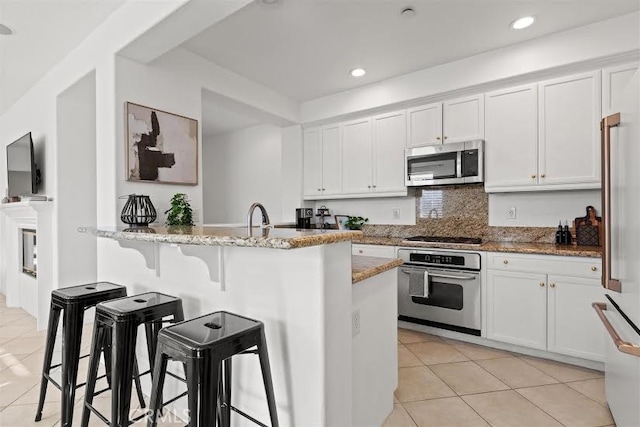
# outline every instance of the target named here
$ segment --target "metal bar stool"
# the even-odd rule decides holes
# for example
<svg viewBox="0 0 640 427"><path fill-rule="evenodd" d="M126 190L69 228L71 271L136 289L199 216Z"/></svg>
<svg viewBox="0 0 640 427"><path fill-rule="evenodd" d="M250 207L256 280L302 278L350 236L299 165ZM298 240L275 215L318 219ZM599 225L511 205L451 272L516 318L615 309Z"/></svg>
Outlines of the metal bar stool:
<svg viewBox="0 0 640 427"><path fill-rule="evenodd" d="M145 325L151 369L139 375L150 374L153 370L154 358L158 334L164 318L172 317L171 322L181 322L184 318L181 298L154 292L151 292L108 301L97 305L84 406L81 426L87 427L91 411L109 426L124 427L146 416L146 413L133 420L129 419L132 386L131 382L135 367L135 356L138 326ZM110 421L93 407L93 397L107 390L95 391L100 354L110 341L111 347L111 388L112 392Z"/></svg>
<svg viewBox="0 0 640 427"><path fill-rule="evenodd" d="M39 400L35 421L41 421L48 383L50 382L62 392L61 406L61 426L71 426L74 406L75 390L86 383L77 384L77 377L79 360L90 355L80 356L84 313L88 309L101 302L126 296L127 292L124 286L106 282L98 282L54 290L51 294L51 302ZM53 356L57 331L61 314L63 315L62 338L62 360L60 364L52 365ZM51 378L51 370L61 367L61 385ZM144 402L139 380L135 380L140 402ZM107 380L111 380L107 371Z"/></svg>
<svg viewBox="0 0 640 427"><path fill-rule="evenodd" d="M148 427L157 427L158 413L163 406L175 400L162 403L162 393L167 365L169 359L185 364L189 413L190 413L189 427L197 427L230 426L231 410L263 427L267 426L239 409L231 406L231 386L232 356L240 354L253 353L259 356L262 374L270 416L271 425L275 427L279 426L263 322L258 321L227 312L220 311L164 328L159 332L153 379Z"/></svg>

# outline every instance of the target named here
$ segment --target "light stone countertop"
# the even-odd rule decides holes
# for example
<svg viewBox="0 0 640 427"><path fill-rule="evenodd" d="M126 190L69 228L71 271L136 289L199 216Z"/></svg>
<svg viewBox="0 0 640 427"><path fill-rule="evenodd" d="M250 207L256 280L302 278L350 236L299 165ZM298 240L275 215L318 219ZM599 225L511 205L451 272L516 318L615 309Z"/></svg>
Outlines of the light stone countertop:
<svg viewBox="0 0 640 427"><path fill-rule="evenodd" d="M493 241L485 242L479 245L467 245L411 242L403 242L403 238L361 236L353 239L353 243L358 244L366 244L422 248L471 250L489 252L495 252L550 255L601 258L601 248L593 246L563 245L557 245L549 243L507 242Z"/></svg>
<svg viewBox="0 0 640 427"><path fill-rule="evenodd" d="M392 258L387 258L364 256L352 255L352 283L354 284L397 267L403 264L402 259Z"/></svg>
<svg viewBox="0 0 640 427"><path fill-rule="evenodd" d="M78 231L96 236L118 240L194 245L225 246L256 247L278 249L291 249L328 244L352 240L363 235L361 231L324 230L301 230L282 228L269 228L263 229L255 227L249 232L246 227L202 227L198 226L190 227L181 226L175 227L154 226L133 228L121 226L103 226L99 227L79 227Z"/></svg>

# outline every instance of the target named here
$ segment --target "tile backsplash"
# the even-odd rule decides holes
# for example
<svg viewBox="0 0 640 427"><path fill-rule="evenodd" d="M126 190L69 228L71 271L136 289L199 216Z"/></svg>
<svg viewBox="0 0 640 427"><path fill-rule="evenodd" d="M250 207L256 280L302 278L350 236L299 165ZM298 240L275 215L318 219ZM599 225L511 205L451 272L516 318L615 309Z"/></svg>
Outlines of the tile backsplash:
<svg viewBox="0 0 640 427"><path fill-rule="evenodd" d="M433 187L418 189L416 193L416 225L367 225L362 229L368 236L408 237L422 235L456 237L479 237L486 241L539 242L553 242L555 237L555 227L489 227L488 205L489 207L488 194L484 191L483 184L472 185Z"/></svg>

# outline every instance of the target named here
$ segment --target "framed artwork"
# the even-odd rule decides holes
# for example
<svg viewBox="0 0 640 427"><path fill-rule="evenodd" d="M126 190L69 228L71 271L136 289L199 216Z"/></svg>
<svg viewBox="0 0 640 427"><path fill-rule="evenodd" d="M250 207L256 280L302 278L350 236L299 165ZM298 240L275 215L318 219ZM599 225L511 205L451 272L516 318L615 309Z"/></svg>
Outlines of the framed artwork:
<svg viewBox="0 0 640 427"><path fill-rule="evenodd" d="M132 181L190 185L198 185L198 124L197 120L128 102L126 106L126 162L127 180Z"/></svg>
<svg viewBox="0 0 640 427"><path fill-rule="evenodd" d="M334 215L335 221L338 229L341 230L348 230L348 229L345 224L349 217L348 215Z"/></svg>

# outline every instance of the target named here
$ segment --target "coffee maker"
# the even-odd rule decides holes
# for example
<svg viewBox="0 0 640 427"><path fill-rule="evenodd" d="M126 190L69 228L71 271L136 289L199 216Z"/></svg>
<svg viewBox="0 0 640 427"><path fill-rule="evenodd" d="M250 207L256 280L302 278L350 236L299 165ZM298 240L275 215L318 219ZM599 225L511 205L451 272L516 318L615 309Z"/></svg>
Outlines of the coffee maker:
<svg viewBox="0 0 640 427"><path fill-rule="evenodd" d="M313 216L313 208L296 208L296 228L301 229L311 229L311 219Z"/></svg>

